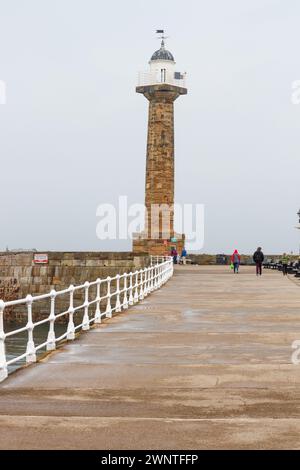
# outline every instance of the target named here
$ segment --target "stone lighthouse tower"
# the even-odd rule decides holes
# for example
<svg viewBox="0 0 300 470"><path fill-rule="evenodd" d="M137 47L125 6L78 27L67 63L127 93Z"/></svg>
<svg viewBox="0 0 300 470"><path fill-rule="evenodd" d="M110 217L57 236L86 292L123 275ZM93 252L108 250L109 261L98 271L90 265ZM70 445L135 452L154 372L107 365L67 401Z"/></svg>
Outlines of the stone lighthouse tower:
<svg viewBox="0 0 300 470"><path fill-rule="evenodd" d="M139 73L139 83L135 91L144 95L149 102L147 150L146 164L145 199L146 212L144 232L135 235L133 243L133 251L159 255L164 255L169 253L174 246L179 252L184 244L184 235L174 233L174 118L174 102L181 95L188 94L185 85L185 74L176 71L174 57L165 47L165 40L162 29L157 32L162 33L160 49L153 54L149 62L150 68L148 72Z"/></svg>

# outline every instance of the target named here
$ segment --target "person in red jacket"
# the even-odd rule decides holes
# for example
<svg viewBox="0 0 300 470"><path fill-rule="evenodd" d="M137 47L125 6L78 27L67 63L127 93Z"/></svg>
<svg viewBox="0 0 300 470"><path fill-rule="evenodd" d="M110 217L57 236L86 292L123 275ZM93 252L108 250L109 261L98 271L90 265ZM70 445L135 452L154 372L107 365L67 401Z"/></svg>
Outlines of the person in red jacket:
<svg viewBox="0 0 300 470"><path fill-rule="evenodd" d="M237 249L235 249L231 257L231 262L233 263L234 269L234 273L238 273L239 271L240 261L241 259L240 254L239 254Z"/></svg>

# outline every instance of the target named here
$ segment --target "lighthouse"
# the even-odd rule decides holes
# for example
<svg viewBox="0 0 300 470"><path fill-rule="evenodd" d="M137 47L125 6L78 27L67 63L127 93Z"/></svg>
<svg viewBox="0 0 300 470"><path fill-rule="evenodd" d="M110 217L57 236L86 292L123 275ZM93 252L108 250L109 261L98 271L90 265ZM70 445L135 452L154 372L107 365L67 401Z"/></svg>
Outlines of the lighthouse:
<svg viewBox="0 0 300 470"><path fill-rule="evenodd" d="M133 252L144 252L155 255L166 255L175 247L179 253L184 245L184 235L174 233L174 181L175 175L174 152L175 148L174 141L174 103L179 96L187 94L187 89L185 85L186 75L176 70L176 64L173 54L166 49L164 31L158 29L158 33L162 34L160 48L152 54L149 63L149 71L140 73L136 92L143 95L149 101L145 189L145 205L146 211L144 231L134 236L133 245Z"/></svg>

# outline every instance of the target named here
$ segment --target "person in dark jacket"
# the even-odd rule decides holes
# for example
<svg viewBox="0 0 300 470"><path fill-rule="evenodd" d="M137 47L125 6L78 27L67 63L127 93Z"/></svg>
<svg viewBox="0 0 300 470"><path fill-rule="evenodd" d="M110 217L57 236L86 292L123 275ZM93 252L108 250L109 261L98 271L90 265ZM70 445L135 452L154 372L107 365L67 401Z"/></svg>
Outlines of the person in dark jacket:
<svg viewBox="0 0 300 470"><path fill-rule="evenodd" d="M253 259L256 265L256 275L262 275L262 264L264 260L264 255L261 247L258 247L253 256Z"/></svg>
<svg viewBox="0 0 300 470"><path fill-rule="evenodd" d="M171 255L173 258L173 263L176 264L177 264L177 258L178 254L176 249L174 246L171 251Z"/></svg>

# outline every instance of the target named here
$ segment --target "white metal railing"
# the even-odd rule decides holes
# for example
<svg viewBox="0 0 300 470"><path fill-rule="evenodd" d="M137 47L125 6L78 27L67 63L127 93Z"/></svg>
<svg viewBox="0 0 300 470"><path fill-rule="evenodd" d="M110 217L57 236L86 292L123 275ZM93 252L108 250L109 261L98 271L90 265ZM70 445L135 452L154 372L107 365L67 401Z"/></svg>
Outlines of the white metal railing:
<svg viewBox="0 0 300 470"><path fill-rule="evenodd" d="M156 73L152 72L139 72L138 77L138 86L148 86L158 84L163 84L163 83L172 85L185 88L186 86L186 82L185 75L182 76L185 78L180 79L176 79L173 74L167 72L164 80L162 81L161 79Z"/></svg>
<svg viewBox="0 0 300 470"><path fill-rule="evenodd" d="M169 260L170 256L164 255L150 255L150 262L151 266L161 263L163 263ZM172 260L172 257L171 258Z"/></svg>
<svg viewBox="0 0 300 470"><path fill-rule="evenodd" d="M59 291L53 290L46 294L33 297L29 294L26 298L5 302L0 299L0 382L7 378L9 366L23 359L28 363L36 362L36 352L43 348L49 351L56 349L56 343L64 339L75 340L75 334L77 330L89 330L91 323L100 324L103 318L112 318L113 312L118 313L143 299L149 294L163 285L173 274L173 263L171 257L164 257L160 261L158 257L151 259L151 266L132 272L96 280L92 282L86 282L82 285L76 286L71 285L66 289ZM24 327L5 333L4 328L4 322L5 308L23 305L27 307L27 323ZM7 361L5 339L26 331L28 336L26 350L22 354ZM50 299L50 313L48 317L39 321L33 322L32 311L32 306L40 301ZM35 346L33 334L34 328L49 323L47 341ZM56 338L54 326L56 321L65 316L69 317L65 333ZM63 295L69 295L68 309L56 314L56 300ZM79 306L74 306L74 293L82 291L82 301ZM80 310L83 314L82 322L75 326L75 316ZM95 291L95 295L91 300L89 295L91 286ZM105 294L101 296L101 290L103 290L106 285ZM111 288L113 284L115 288L113 292ZM90 307L94 307L92 315ZM105 305L102 312L103 301Z"/></svg>

